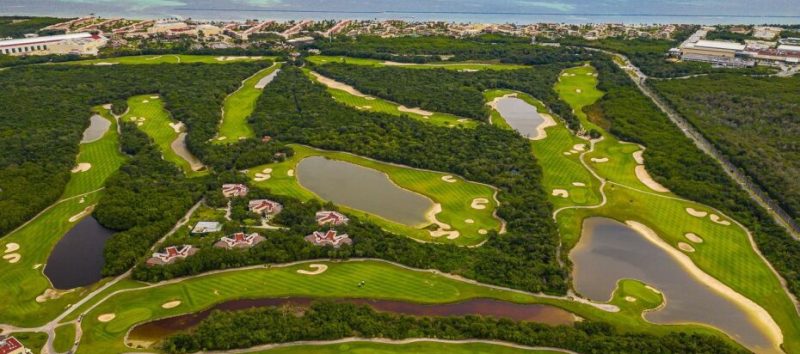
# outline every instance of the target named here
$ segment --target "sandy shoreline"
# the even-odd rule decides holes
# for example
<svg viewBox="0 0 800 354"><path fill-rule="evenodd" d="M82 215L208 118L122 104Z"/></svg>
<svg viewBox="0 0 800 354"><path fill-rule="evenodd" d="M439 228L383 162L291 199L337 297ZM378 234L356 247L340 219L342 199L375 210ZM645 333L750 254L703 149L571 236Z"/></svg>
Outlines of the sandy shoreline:
<svg viewBox="0 0 800 354"><path fill-rule="evenodd" d="M538 125L536 129L537 133L535 137L529 137L529 140L541 140L547 138L546 128L558 125L552 115L543 112L539 112L536 106L530 105L536 110L539 115L544 121ZM488 106L502 116L497 108L498 101L502 99L511 97L518 98L518 93L510 93L508 94L494 98L493 100L487 103Z"/></svg>
<svg viewBox="0 0 800 354"><path fill-rule="evenodd" d="M657 182L652 178L646 170L644 165L637 165L635 168L635 174L638 179L649 188L654 191L661 192L665 193L670 191L668 189Z"/></svg>

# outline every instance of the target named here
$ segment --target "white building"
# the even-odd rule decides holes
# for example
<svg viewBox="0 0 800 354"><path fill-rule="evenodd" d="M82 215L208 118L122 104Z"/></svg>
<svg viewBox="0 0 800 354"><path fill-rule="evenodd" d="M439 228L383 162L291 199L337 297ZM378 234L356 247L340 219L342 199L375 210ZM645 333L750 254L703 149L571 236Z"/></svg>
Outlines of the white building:
<svg viewBox="0 0 800 354"><path fill-rule="evenodd" d="M36 55L61 54L97 55L100 48L108 42L108 39L102 36L85 32L60 35L15 39L0 41L0 54L11 55Z"/></svg>

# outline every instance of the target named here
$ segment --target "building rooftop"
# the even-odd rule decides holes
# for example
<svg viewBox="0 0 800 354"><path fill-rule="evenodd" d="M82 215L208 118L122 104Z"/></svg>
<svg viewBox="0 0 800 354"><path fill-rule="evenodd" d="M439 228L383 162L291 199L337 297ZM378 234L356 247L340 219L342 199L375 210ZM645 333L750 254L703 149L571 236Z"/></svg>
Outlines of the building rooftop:
<svg viewBox="0 0 800 354"><path fill-rule="evenodd" d="M13 46L30 44L34 44L46 42L81 39L90 38L93 36L92 34L87 32L81 33L75 33L59 35L47 36L28 38L13 39L0 41L0 46Z"/></svg>
<svg viewBox="0 0 800 354"><path fill-rule="evenodd" d="M694 48L708 48L729 50L740 51L745 49L745 45L734 42L721 41L703 40L699 40L694 44Z"/></svg>
<svg viewBox="0 0 800 354"><path fill-rule="evenodd" d="M777 49L782 51L799 52L800 52L800 46L796 45L788 45L784 44L778 46Z"/></svg>
<svg viewBox="0 0 800 354"><path fill-rule="evenodd" d="M6 337L0 336L0 354L7 354L12 353L20 351L19 350L24 348L22 344L14 337Z"/></svg>
<svg viewBox="0 0 800 354"><path fill-rule="evenodd" d="M222 230L222 226L219 222L205 221L201 221L196 224L192 230L192 233L206 233L217 232Z"/></svg>

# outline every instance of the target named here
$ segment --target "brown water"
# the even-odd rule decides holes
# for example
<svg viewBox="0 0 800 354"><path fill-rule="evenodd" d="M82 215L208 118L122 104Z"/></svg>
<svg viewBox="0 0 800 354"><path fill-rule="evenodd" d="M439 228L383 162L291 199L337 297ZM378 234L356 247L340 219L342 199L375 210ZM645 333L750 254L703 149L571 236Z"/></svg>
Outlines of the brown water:
<svg viewBox="0 0 800 354"><path fill-rule="evenodd" d="M298 181L302 186L318 195L323 199L380 216L389 220L412 226L416 226L428 224L425 214L433 206L433 202L424 196L402 188L393 183L385 173L351 163L337 160L333 160L318 156L312 156L302 160L296 167L296 174Z"/></svg>
<svg viewBox="0 0 800 354"><path fill-rule="evenodd" d="M531 105L523 100L515 97L504 97L497 100L496 110L500 113L504 120L515 130L523 136L527 138L536 138L538 135L537 127L545 122L539 114L535 106Z"/></svg>
<svg viewBox="0 0 800 354"><path fill-rule="evenodd" d="M579 242L569 255L574 265L574 286L577 292L590 299L598 301L608 301L619 279L630 278L639 280L661 291L666 299L666 305L659 310L644 314L647 320L657 323L682 323L691 322L708 324L720 329L755 352L768 352L773 351L771 343L767 336L747 315L739 306L695 278L672 256L626 225L610 219L595 217L584 220L582 235Z"/></svg>
<svg viewBox="0 0 800 354"><path fill-rule="evenodd" d="M571 313L556 307L537 304L520 304L491 299L473 299L460 302L444 304L421 304L409 302L385 300L357 299L342 299L337 302L368 305L377 311L419 316L453 316L478 315L522 321L538 322L553 325L570 325L575 322L575 316ZM300 297L289 298L271 298L247 300L237 300L221 303L205 311L162 319L150 322L134 327L127 338L134 341L154 342L180 331L189 329L197 325L215 310L231 311L259 307L269 307L284 306L305 307L319 299Z"/></svg>
<svg viewBox="0 0 800 354"><path fill-rule="evenodd" d="M83 136L81 142L83 144L90 143L98 140L103 137L110 127L111 126L111 122L105 118L99 115L95 114L90 117L90 126L84 131Z"/></svg>

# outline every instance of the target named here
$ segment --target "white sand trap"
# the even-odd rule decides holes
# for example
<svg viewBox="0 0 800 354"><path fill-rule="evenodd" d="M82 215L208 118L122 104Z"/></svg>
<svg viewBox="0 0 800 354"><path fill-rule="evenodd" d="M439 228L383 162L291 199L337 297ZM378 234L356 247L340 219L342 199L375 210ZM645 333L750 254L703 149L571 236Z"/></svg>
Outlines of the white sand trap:
<svg viewBox="0 0 800 354"><path fill-rule="evenodd" d="M602 157L604 158L593 158L589 159L593 162L598 163L604 163L609 161L610 160L606 157Z"/></svg>
<svg viewBox="0 0 800 354"><path fill-rule="evenodd" d="M43 303L49 300L61 298L60 297L64 294L74 291L74 288L73 290L63 291L59 291L51 288L47 288L42 294L37 296L34 300L38 303Z"/></svg>
<svg viewBox="0 0 800 354"><path fill-rule="evenodd" d="M33 267L34 270L41 268L42 264L35 264Z"/></svg>
<svg viewBox="0 0 800 354"><path fill-rule="evenodd" d="M683 242L679 242L678 244L678 248L683 251L686 252L690 253L695 252L695 251L694 247L688 244Z"/></svg>
<svg viewBox="0 0 800 354"><path fill-rule="evenodd" d="M465 223L470 224L474 224L475 221L472 219L465 219Z"/></svg>
<svg viewBox="0 0 800 354"><path fill-rule="evenodd" d="M102 108L109 110L112 109L112 104L106 104L102 105Z"/></svg>
<svg viewBox="0 0 800 354"><path fill-rule="evenodd" d="M703 239L701 237L694 233L686 233L684 236L690 241L694 243L703 243Z"/></svg>
<svg viewBox="0 0 800 354"><path fill-rule="evenodd" d="M5 245L6 249L4 253L9 253L17 251L20 247L19 244L15 243L9 243Z"/></svg>
<svg viewBox="0 0 800 354"><path fill-rule="evenodd" d="M573 146L573 150L580 152L585 151L586 147L586 145L584 144L576 144Z"/></svg>
<svg viewBox="0 0 800 354"><path fill-rule="evenodd" d="M586 186L585 183L577 182L573 182L572 185L578 187L584 187Z"/></svg>
<svg viewBox="0 0 800 354"><path fill-rule="evenodd" d="M21 255L18 253L8 253L10 254L5 254L3 257L3 259L7 260L9 264L10 263L13 264L19 262L21 258Z"/></svg>
<svg viewBox="0 0 800 354"><path fill-rule="evenodd" d="M184 126L183 122L179 122L177 123L169 123L169 126L173 129L175 133L180 133L182 129Z"/></svg>
<svg viewBox="0 0 800 354"><path fill-rule="evenodd" d="M164 309L171 309L176 307L180 305L182 301L178 300L173 300L175 301L170 301L163 304L160 306Z"/></svg>
<svg viewBox="0 0 800 354"><path fill-rule="evenodd" d="M372 109L372 106L368 105L364 105L366 106L356 106L357 109L362 110L368 110Z"/></svg>
<svg viewBox="0 0 800 354"><path fill-rule="evenodd" d="M567 198L569 197L569 193L567 190L563 189L554 189L552 192L552 196L562 197L563 198Z"/></svg>
<svg viewBox="0 0 800 354"><path fill-rule="evenodd" d="M481 235L485 235L489 232L485 229L479 229L478 232Z"/></svg>
<svg viewBox="0 0 800 354"><path fill-rule="evenodd" d="M407 113L412 113L428 117L429 116L433 115L433 113L419 108L409 108L405 106L401 105L396 108L400 111Z"/></svg>
<svg viewBox="0 0 800 354"><path fill-rule="evenodd" d="M106 62L100 62L93 64L96 66L108 66L117 64L118 63Z"/></svg>
<svg viewBox="0 0 800 354"><path fill-rule="evenodd" d="M92 165L89 163L81 162L83 163L78 163L78 165L71 170L71 173L78 173L87 171L91 169Z"/></svg>
<svg viewBox="0 0 800 354"><path fill-rule="evenodd" d="M149 103L149 100L146 99L141 102L143 103Z"/></svg>
<svg viewBox="0 0 800 354"><path fill-rule="evenodd" d="M217 138L218 141L222 141L227 139L227 137L225 136L221 136Z"/></svg>
<svg viewBox="0 0 800 354"><path fill-rule="evenodd" d="M661 294L661 291L657 290L659 289L653 288L653 287L649 285L645 285L645 288L657 294Z"/></svg>
<svg viewBox="0 0 800 354"><path fill-rule="evenodd" d="M578 93L582 93L582 90L580 89L576 89L575 92Z"/></svg>
<svg viewBox="0 0 800 354"><path fill-rule="evenodd" d="M256 173L254 179L255 181L259 182L268 180L271 178L271 174L268 174Z"/></svg>
<svg viewBox="0 0 800 354"><path fill-rule="evenodd" d="M266 168L262 170L262 173L266 174L270 174L273 170L272 168Z"/></svg>
<svg viewBox="0 0 800 354"><path fill-rule="evenodd" d="M435 216L442 211L441 204L435 203L433 207L430 209L426 215L426 219L427 219L432 223L438 226L438 229L433 231L429 231L430 237L438 238L444 236L448 239L454 239L460 237L460 232L456 230L451 230L451 226L438 220Z"/></svg>
<svg viewBox="0 0 800 354"><path fill-rule="evenodd" d="M669 190L654 180L652 178L646 170L644 165L637 165L635 168L635 173L638 179L649 188L656 192L660 192L664 193L669 192Z"/></svg>
<svg viewBox="0 0 800 354"><path fill-rule="evenodd" d="M450 175L446 175L441 177L442 180L449 183L455 183L458 181L453 177L455 176Z"/></svg>
<svg viewBox="0 0 800 354"><path fill-rule="evenodd" d="M150 96L150 99L159 99L159 96Z"/></svg>
<svg viewBox="0 0 800 354"><path fill-rule="evenodd" d="M643 154L644 150L640 150L632 153L633 157L636 163L640 165L644 164Z"/></svg>
<svg viewBox="0 0 800 354"><path fill-rule="evenodd" d="M81 197L79 201L79 204L83 204L85 202L85 198L83 197Z"/></svg>
<svg viewBox="0 0 800 354"><path fill-rule="evenodd" d="M474 209L483 210L481 209L486 209L486 204L488 204L489 200L485 198L475 198L471 203L471 207Z"/></svg>
<svg viewBox="0 0 800 354"><path fill-rule="evenodd" d="M547 136L546 128L558 125L555 120L550 114L540 112L539 115L544 121L537 126L537 135L529 140L541 140L546 138Z"/></svg>
<svg viewBox="0 0 800 354"><path fill-rule="evenodd" d="M324 272L328 269L328 266L324 264L310 264L309 266L310 268L314 268L316 269L311 271L302 269L297 270L297 273L307 275L316 275L320 274Z"/></svg>
<svg viewBox="0 0 800 354"><path fill-rule="evenodd" d="M709 214L705 211L696 210L696 209L689 207L685 208L686 211L689 215L700 218L704 217Z"/></svg>
<svg viewBox="0 0 800 354"><path fill-rule="evenodd" d="M296 172L292 169L289 169L287 172L287 176L293 177L295 173Z"/></svg>
<svg viewBox="0 0 800 354"><path fill-rule="evenodd" d="M626 296L625 299L628 302L635 302L638 300L634 297L630 296Z"/></svg>
<svg viewBox="0 0 800 354"><path fill-rule="evenodd" d="M564 155L568 156L572 155L572 152L570 151L566 152L563 152Z"/></svg>
<svg viewBox="0 0 800 354"><path fill-rule="evenodd" d="M722 219L718 215L714 214L710 214L709 217L711 220L711 221L721 225L728 226L731 224L729 221Z"/></svg>
<svg viewBox="0 0 800 354"><path fill-rule="evenodd" d="M369 97L351 86L323 76L317 73L312 71L311 73L315 78L318 82L330 88L344 91L352 95L363 98L370 99Z"/></svg>
<svg viewBox="0 0 800 354"><path fill-rule="evenodd" d="M143 122L137 122L136 125L138 126L142 126L143 124Z"/></svg>
<svg viewBox="0 0 800 354"><path fill-rule="evenodd" d="M106 313L108 314L103 314L98 316L97 319L99 322L106 323L112 321L116 316L115 314L111 313Z"/></svg>
<svg viewBox="0 0 800 354"><path fill-rule="evenodd" d="M457 122L463 123L468 121L470 119L462 118L460 119L458 119Z"/></svg>
<svg viewBox="0 0 800 354"><path fill-rule="evenodd" d="M363 98L367 99L365 100L375 100L375 97L368 96Z"/></svg>
<svg viewBox="0 0 800 354"><path fill-rule="evenodd" d="M74 215L67 220L71 223L78 221L86 215L92 212L94 205L86 207L83 211L79 213Z"/></svg>

